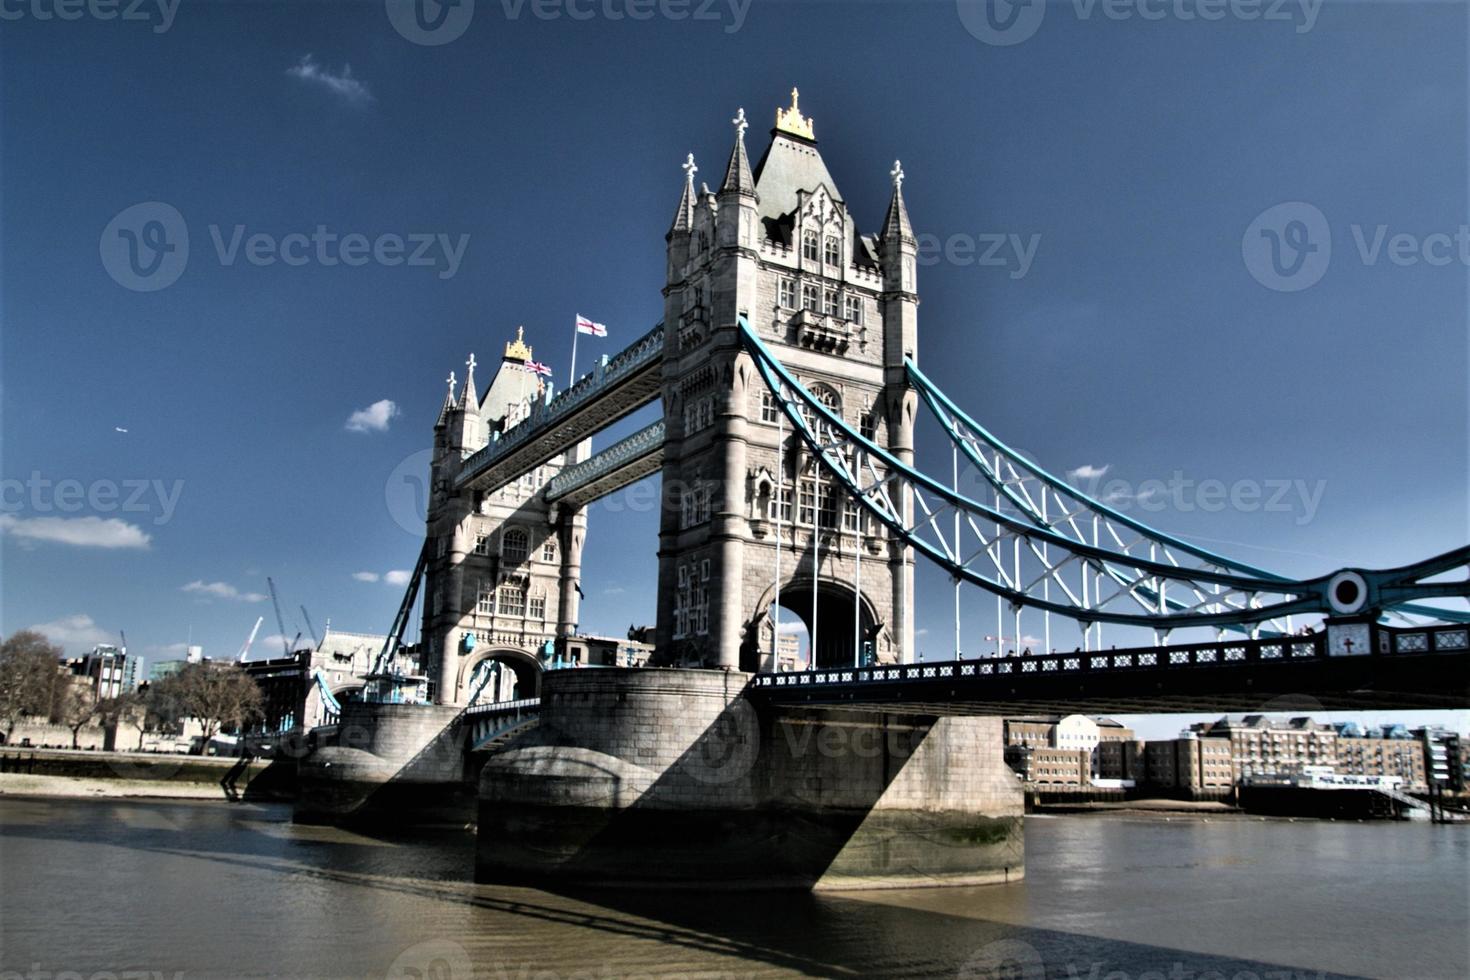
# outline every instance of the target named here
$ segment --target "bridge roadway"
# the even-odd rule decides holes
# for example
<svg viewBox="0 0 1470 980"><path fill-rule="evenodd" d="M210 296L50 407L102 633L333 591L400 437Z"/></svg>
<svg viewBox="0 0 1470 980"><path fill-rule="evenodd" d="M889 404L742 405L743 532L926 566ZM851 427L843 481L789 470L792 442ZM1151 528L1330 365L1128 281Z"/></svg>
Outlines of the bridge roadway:
<svg viewBox="0 0 1470 980"><path fill-rule="evenodd" d="M944 715L992 715L1290 711L1309 715L1313 710L1462 709L1470 705L1470 645L1465 624L1414 629L1374 628L1373 653L1348 656L1328 655L1326 634L1197 644L856 668L837 668L756 675L750 693L773 704L869 710L879 708Z"/></svg>
<svg viewBox="0 0 1470 980"><path fill-rule="evenodd" d="M599 361L593 371L548 401L534 401L530 415L465 460L456 482L456 488L494 491L660 397L663 347L663 327L661 323L616 356Z"/></svg>

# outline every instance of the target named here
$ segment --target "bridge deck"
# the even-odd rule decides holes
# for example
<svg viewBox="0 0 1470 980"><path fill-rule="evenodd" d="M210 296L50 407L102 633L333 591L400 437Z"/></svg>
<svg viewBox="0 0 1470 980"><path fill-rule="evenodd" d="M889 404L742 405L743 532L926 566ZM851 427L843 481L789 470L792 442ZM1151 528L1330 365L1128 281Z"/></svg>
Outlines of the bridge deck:
<svg viewBox="0 0 1470 980"><path fill-rule="evenodd" d="M660 397L663 343L663 328L661 324L620 353L596 365L595 370L547 402L534 402L531 415L465 460L456 482L457 487L489 491L499 488Z"/></svg>
<svg viewBox="0 0 1470 980"><path fill-rule="evenodd" d="M660 420L588 459L565 468L549 482L546 492L547 502L561 502L570 507L580 507L659 471L662 465L664 452L665 422Z"/></svg>
<svg viewBox="0 0 1470 980"><path fill-rule="evenodd" d="M1380 644L1371 655L1329 656L1324 635L1154 648L1146 648L757 675L752 692L774 703L871 710L875 707L947 715L1009 715L1035 713L1133 713L1420 709L1461 709L1470 704L1470 645L1464 625L1412 631L1379 628Z"/></svg>

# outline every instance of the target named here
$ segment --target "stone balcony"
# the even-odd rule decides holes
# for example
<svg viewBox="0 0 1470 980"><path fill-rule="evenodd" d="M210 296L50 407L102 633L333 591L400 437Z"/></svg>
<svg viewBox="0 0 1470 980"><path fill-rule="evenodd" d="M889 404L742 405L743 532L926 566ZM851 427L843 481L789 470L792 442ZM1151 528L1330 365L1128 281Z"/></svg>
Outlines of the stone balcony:
<svg viewBox="0 0 1470 980"><path fill-rule="evenodd" d="M852 327L850 322L838 316L824 314L814 310L805 309L798 312L791 320L791 326L795 332L797 343L802 347L827 353L845 353L851 341Z"/></svg>

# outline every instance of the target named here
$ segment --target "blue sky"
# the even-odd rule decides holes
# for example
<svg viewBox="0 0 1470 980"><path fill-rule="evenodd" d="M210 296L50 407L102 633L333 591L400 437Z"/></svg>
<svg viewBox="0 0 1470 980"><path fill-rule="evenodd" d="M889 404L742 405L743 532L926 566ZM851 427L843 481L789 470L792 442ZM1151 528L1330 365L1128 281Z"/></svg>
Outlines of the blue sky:
<svg viewBox="0 0 1470 980"><path fill-rule="evenodd" d="M411 567L419 544L391 489L428 443L446 377L471 351L491 363L518 325L564 383L576 311L609 324L610 340L582 344L582 357L614 352L660 318L664 239L689 151L713 183L729 150L731 115L743 105L758 155L774 110L798 84L827 162L861 225L878 229L897 157L913 224L939 247L921 271L921 364L992 430L1058 472L1090 467L1130 489L1173 477L1288 488L1276 506L1216 507L1187 494L1141 516L1161 528L1290 575L1405 563L1467 542L1467 263L1440 247L1467 223L1466 6L1457 3L1331 3L1283 8L1294 20L1115 19L1083 1L1048 5L1034 36L1005 47L975 37L953 3L715 3L700 18L631 20L625 1L540 8L479 0L461 36L437 47L412 43L380 4L181 3L164 29L156 4L150 21L40 19L31 5L0 24L3 337L2 630L43 624L72 647L126 631L132 649L171 658L189 636L220 657L236 651L258 615L275 634L264 577L276 578L292 635L305 603L318 627L385 631L401 591L388 574ZM584 630L616 634L653 616L655 515L594 507L586 561ZM132 291L111 276L98 242L118 214L144 201L173 207L189 233L188 263L166 289ZM313 233L320 225L332 236L431 235L430 265L256 264L231 239ZM1324 221L1332 254L1313 285L1280 292L1241 246L1258 214L1289 201ZM917 611L926 657L948 656L952 607L938 577ZM993 602L977 593L963 628L974 639L993 631ZM998 234L1002 266L974 260ZM75 480L83 501L55 490Z"/></svg>

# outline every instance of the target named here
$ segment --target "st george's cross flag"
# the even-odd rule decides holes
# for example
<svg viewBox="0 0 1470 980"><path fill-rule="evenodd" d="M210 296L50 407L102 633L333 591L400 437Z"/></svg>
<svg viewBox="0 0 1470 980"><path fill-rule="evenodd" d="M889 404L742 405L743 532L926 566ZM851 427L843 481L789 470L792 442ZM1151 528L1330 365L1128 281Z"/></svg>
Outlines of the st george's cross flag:
<svg viewBox="0 0 1470 980"><path fill-rule="evenodd" d="M594 322L587 318L577 313L576 318L576 332L601 337L607 337L607 327L603 324Z"/></svg>
<svg viewBox="0 0 1470 980"><path fill-rule="evenodd" d="M526 364L526 370L534 374L542 376L550 376L554 373L550 367L541 362L531 361Z"/></svg>

